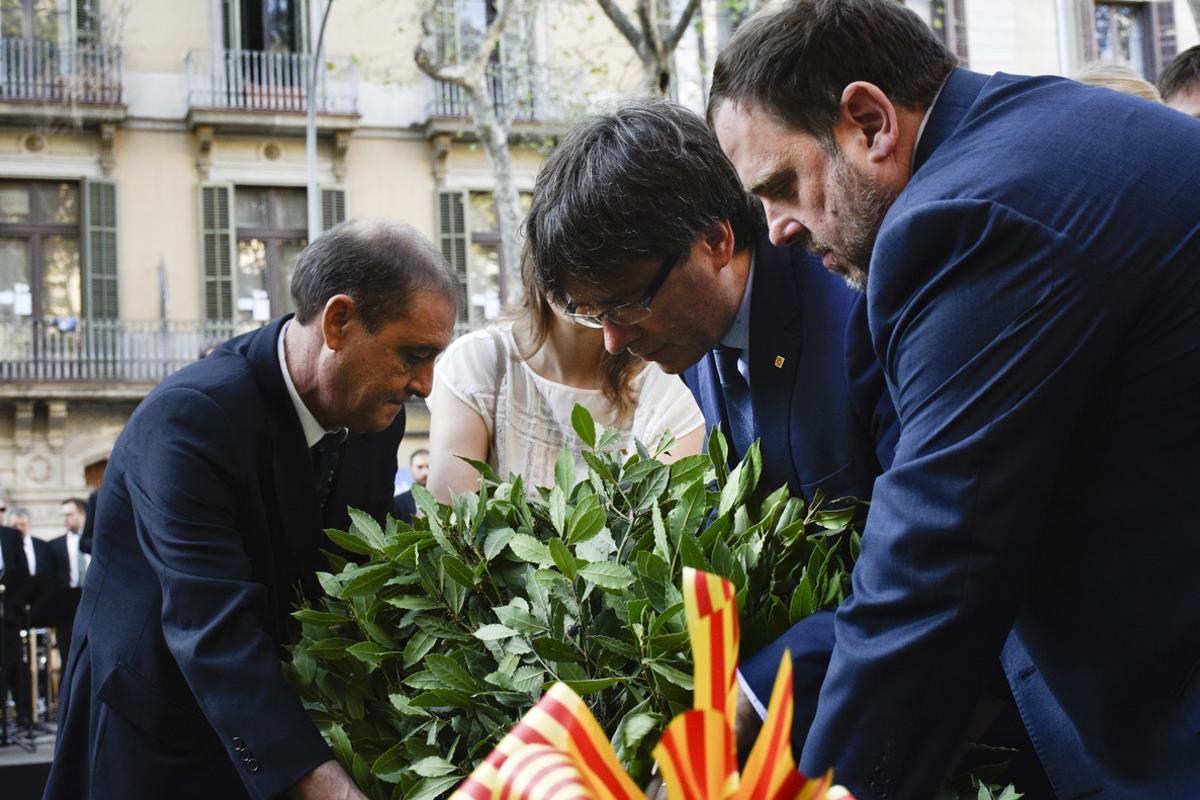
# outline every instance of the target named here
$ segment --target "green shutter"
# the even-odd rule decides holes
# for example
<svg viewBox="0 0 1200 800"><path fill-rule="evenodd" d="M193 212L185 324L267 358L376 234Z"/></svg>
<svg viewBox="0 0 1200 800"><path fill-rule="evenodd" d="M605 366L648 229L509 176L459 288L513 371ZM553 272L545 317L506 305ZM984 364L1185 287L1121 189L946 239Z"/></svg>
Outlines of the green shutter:
<svg viewBox="0 0 1200 800"><path fill-rule="evenodd" d="M200 187L200 204L203 276L203 298L205 319L209 321L233 321L236 317L234 304L235 292L235 272L233 268L235 244L235 232L233 223L234 189L231 184L205 184Z"/></svg>
<svg viewBox="0 0 1200 800"><path fill-rule="evenodd" d="M345 220L345 191L341 189L321 189L321 230L324 231Z"/></svg>
<svg viewBox="0 0 1200 800"><path fill-rule="evenodd" d="M84 310L87 318L93 320L115 320L119 318L119 304L115 183L107 180L84 180L83 185L83 218L84 226L82 247L84 268Z"/></svg>
<svg viewBox="0 0 1200 800"><path fill-rule="evenodd" d="M437 194L437 220L440 249L458 286L458 320L465 323L469 318L468 289L468 239L465 216L466 191L440 190Z"/></svg>

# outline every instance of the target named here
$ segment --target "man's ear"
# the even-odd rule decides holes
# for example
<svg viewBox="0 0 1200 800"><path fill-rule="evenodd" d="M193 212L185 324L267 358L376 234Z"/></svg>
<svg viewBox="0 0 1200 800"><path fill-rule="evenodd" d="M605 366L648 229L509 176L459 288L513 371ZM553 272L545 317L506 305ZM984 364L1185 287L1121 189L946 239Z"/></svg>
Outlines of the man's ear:
<svg viewBox="0 0 1200 800"><path fill-rule="evenodd" d="M900 130L898 114L895 106L880 88L868 82L856 81L846 86L841 99L839 118L835 126L835 137L843 152L856 154L868 161L877 163L889 159L895 152L899 143Z"/></svg>
<svg viewBox="0 0 1200 800"><path fill-rule="evenodd" d="M715 272L723 268L730 262L734 248L734 237L730 221L726 219L718 222L701 234L700 240L705 253L709 255Z"/></svg>
<svg viewBox="0 0 1200 800"><path fill-rule="evenodd" d="M329 349L337 351L344 345L350 328L359 322L357 309L354 299L344 294L337 294L328 300L322 312L321 325L325 344Z"/></svg>

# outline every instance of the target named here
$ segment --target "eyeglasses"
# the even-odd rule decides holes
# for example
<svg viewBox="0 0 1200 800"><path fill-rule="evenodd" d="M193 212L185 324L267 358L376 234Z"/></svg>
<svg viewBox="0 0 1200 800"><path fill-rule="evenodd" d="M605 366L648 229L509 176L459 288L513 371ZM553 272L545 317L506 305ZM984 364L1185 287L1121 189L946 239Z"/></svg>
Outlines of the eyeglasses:
<svg viewBox="0 0 1200 800"><path fill-rule="evenodd" d="M601 329L606 321L616 326L630 326L642 321L651 314L651 304L672 270L680 261L682 253L666 259L656 273L641 300L626 302L605 311L597 311L587 306L581 306L570 300L565 307L565 314L576 323L589 328Z"/></svg>

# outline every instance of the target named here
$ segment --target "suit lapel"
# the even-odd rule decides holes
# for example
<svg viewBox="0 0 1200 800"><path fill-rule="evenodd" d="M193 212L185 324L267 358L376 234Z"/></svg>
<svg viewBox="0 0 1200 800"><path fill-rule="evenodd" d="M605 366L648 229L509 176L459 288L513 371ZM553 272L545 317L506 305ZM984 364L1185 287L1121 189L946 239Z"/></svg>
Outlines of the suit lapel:
<svg viewBox="0 0 1200 800"><path fill-rule="evenodd" d="M268 438L264 455L274 488L282 537L286 541L297 566L306 592L312 595L317 586L314 573L326 568L317 549L321 537L322 519L316 496L316 479L304 434L282 376L277 351L277 342L286 317L264 328L256 334L246 355L258 380L268 414L266 429Z"/></svg>
<svg viewBox="0 0 1200 800"><path fill-rule="evenodd" d="M793 475L791 446L792 404L803 347L801 272L793 261L793 248L777 249L764 238L756 247L751 304L750 340L750 376L751 400L763 458L764 474L770 481L769 489L773 490ZM802 250L794 248L799 258L805 256Z"/></svg>

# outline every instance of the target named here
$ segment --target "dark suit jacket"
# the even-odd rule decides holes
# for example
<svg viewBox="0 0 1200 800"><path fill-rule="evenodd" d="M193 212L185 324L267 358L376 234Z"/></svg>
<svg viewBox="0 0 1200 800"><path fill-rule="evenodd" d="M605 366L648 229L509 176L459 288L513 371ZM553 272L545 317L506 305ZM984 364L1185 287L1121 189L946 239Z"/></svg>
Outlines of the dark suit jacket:
<svg viewBox="0 0 1200 800"><path fill-rule="evenodd" d="M851 496L868 501L875 478L890 462L897 434L895 417L879 365L872 350L867 326L865 299L799 247L775 248L765 237L756 245L750 321L749 368L751 398L763 459L763 485L773 489L786 483L794 494L810 500L818 486L831 498ZM715 359L711 352L683 373L710 429L716 425L729 430Z"/></svg>
<svg viewBox="0 0 1200 800"><path fill-rule="evenodd" d="M1054 791L1062 798L1200 798L1200 535L1200 192L1200 122L1156 104L1060 79L981 75L956 69L946 84L917 149L915 173L883 221L867 281L870 327L899 414L901 432L892 468L878 479L853 581L855 593L838 611L835 651L800 768L812 775L830 766L859 799L932 797L984 682L999 657Z"/></svg>
<svg viewBox="0 0 1200 800"><path fill-rule="evenodd" d="M0 550L3 556L3 576L0 581L5 587L4 599L6 628L20 628L23 615L23 608L28 596L30 581L27 562L23 548L22 535L18 529L0 525Z"/></svg>
<svg viewBox="0 0 1200 800"><path fill-rule="evenodd" d="M289 617L301 587L310 598L320 593L314 573L326 567L317 547L327 546L321 529L348 525L347 504L360 508L382 521L390 507L397 448L404 430L403 414L385 432L349 436L324 515L317 504L311 457L280 371L276 347L282 320L226 343L209 357L169 377L142 402L117 441L102 485L93 551L65 680L58 749L46 792L46 798L276 797L331 754L282 673L280 659L295 630Z"/></svg>
<svg viewBox="0 0 1200 800"><path fill-rule="evenodd" d="M409 523L416 514L417 510L413 493L410 489L394 497L392 515L397 519Z"/></svg>
<svg viewBox="0 0 1200 800"><path fill-rule="evenodd" d="M49 585L48 611L52 625L64 628L69 633L81 596L81 588L70 586L70 564L66 533L48 541L47 546L50 557L48 565L49 569L44 570L49 580ZM39 574L44 571L39 564ZM82 548L80 553L81 559L83 554Z"/></svg>
<svg viewBox="0 0 1200 800"><path fill-rule="evenodd" d="M52 605L56 586L56 559L48 541L31 535L36 565L36 573L31 576L26 601L31 607L32 620L34 627L49 627L55 624L52 614Z"/></svg>

